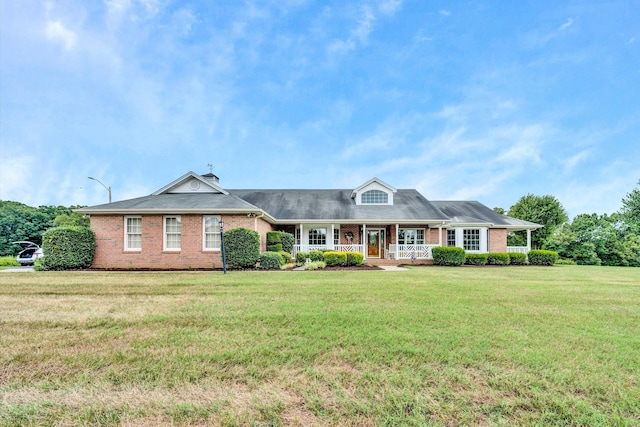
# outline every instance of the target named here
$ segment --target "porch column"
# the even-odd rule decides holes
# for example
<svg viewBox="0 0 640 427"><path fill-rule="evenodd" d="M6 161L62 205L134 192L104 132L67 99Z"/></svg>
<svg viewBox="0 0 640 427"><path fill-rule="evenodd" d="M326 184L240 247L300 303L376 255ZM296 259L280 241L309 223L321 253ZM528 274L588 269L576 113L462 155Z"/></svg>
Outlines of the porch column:
<svg viewBox="0 0 640 427"><path fill-rule="evenodd" d="M331 242L329 247L333 250L335 249L334 234L334 225L332 222L331 226L331 230L330 241Z"/></svg>
<svg viewBox="0 0 640 427"><path fill-rule="evenodd" d="M300 223L300 251L305 252L305 251L303 247L304 238L303 229L303 225L304 224Z"/></svg>
<svg viewBox="0 0 640 427"><path fill-rule="evenodd" d="M438 245L441 246L442 246L442 223L438 228Z"/></svg>
<svg viewBox="0 0 640 427"><path fill-rule="evenodd" d="M363 253L365 260L367 256L367 249L366 251L367 245L367 241L366 228L366 224L364 224L362 225L363 229L362 237Z"/></svg>
<svg viewBox="0 0 640 427"><path fill-rule="evenodd" d="M530 252L531 248L531 230L529 229L527 229L527 253Z"/></svg>

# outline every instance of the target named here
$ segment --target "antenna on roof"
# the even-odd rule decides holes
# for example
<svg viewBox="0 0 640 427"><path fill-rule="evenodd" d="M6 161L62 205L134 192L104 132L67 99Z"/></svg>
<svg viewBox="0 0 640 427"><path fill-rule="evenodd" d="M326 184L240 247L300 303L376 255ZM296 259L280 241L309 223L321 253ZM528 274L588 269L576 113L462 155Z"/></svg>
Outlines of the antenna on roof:
<svg viewBox="0 0 640 427"><path fill-rule="evenodd" d="M213 173L213 170L214 166L210 163L208 163L207 165L208 169L209 167L210 173Z"/></svg>

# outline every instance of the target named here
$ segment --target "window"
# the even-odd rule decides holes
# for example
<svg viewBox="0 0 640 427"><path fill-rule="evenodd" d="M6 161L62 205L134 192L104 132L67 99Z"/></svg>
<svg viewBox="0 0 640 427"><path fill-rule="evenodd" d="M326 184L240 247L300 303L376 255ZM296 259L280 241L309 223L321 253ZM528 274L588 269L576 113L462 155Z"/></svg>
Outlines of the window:
<svg viewBox="0 0 640 427"><path fill-rule="evenodd" d="M465 250L474 251L480 251L480 229L464 229L463 232L463 246Z"/></svg>
<svg viewBox="0 0 640 427"><path fill-rule="evenodd" d="M446 245L449 246L456 246L456 230L454 229L447 229Z"/></svg>
<svg viewBox="0 0 640 427"><path fill-rule="evenodd" d="M181 250L181 231L182 225L180 216L174 216L172 217L165 217L164 226L164 250Z"/></svg>
<svg viewBox="0 0 640 427"><path fill-rule="evenodd" d="M419 245L425 244L425 229L399 229L398 234L398 244L402 245L421 244Z"/></svg>
<svg viewBox="0 0 640 427"><path fill-rule="evenodd" d="M361 204L388 204L388 194L380 190L370 190L363 193L361 197Z"/></svg>
<svg viewBox="0 0 640 427"><path fill-rule="evenodd" d="M316 246L326 246L327 242L327 233L325 228L320 228L316 229L310 229L308 234L309 238L309 245Z"/></svg>
<svg viewBox="0 0 640 427"><path fill-rule="evenodd" d="M142 227L141 229L142 221L142 217L125 217L125 250L141 250L142 244Z"/></svg>
<svg viewBox="0 0 640 427"><path fill-rule="evenodd" d="M338 229L334 229L334 238L333 236L334 245L340 245L340 230Z"/></svg>
<svg viewBox="0 0 640 427"><path fill-rule="evenodd" d="M204 236L203 238L204 246L203 246L205 250L213 250L220 249L221 245L220 226L220 216L203 216L203 222Z"/></svg>

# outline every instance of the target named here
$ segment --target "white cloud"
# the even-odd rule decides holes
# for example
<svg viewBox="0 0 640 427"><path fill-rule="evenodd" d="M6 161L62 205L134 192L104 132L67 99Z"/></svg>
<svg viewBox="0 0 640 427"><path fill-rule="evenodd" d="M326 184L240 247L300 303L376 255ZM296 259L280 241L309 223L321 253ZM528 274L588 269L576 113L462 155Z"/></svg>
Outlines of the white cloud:
<svg viewBox="0 0 640 427"><path fill-rule="evenodd" d="M447 17L451 15L451 12L449 10L441 9L439 12L441 15Z"/></svg>
<svg viewBox="0 0 640 427"><path fill-rule="evenodd" d="M564 31L570 27L573 23L573 19L572 18L568 18L568 20L557 29L560 31Z"/></svg>
<svg viewBox="0 0 640 427"><path fill-rule="evenodd" d="M50 40L60 42L64 48L64 49L68 51L74 48L77 42L77 35L72 31L68 29L59 21L50 21L46 23L45 31L46 37Z"/></svg>
<svg viewBox="0 0 640 427"><path fill-rule="evenodd" d="M378 7L380 11L384 14L389 15L393 15L397 10L401 8L402 4L402 0L385 0L380 3Z"/></svg>

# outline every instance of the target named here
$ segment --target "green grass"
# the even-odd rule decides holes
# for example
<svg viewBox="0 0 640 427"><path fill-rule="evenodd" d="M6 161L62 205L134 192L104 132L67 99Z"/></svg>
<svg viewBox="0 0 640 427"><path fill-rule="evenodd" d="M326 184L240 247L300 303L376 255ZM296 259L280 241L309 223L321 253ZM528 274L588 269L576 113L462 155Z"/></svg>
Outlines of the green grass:
<svg viewBox="0 0 640 427"><path fill-rule="evenodd" d="M422 267L403 272L362 271L183 273L0 273L0 425L302 425L640 425L640 269L595 267L558 266L548 267L456 268Z"/></svg>

